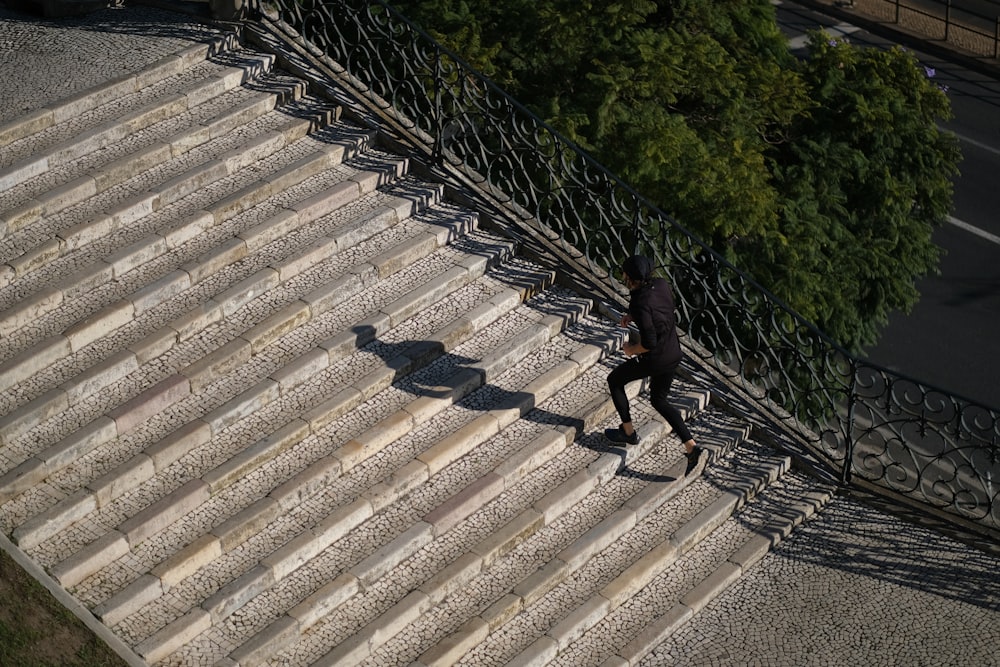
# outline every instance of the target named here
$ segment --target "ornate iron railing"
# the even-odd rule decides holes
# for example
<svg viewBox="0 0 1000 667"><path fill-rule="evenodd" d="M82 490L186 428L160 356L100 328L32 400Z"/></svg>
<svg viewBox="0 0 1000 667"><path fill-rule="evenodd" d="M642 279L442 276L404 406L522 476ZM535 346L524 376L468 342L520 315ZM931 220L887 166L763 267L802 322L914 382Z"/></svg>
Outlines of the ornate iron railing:
<svg viewBox="0 0 1000 667"><path fill-rule="evenodd" d="M263 11L290 38L301 43L383 113L408 130L432 162L449 165L486 190L526 224L536 225L551 239L577 250L590 270L603 277L636 250L653 256L676 287L680 324L694 343L692 350L757 399L760 407L799 433L821 460L834 467L845 483L862 480L929 506L970 526L992 531L1000 525L1000 504L993 479L1000 479L1000 412L856 359L505 93L382 2L365 0L271 0Z"/></svg>

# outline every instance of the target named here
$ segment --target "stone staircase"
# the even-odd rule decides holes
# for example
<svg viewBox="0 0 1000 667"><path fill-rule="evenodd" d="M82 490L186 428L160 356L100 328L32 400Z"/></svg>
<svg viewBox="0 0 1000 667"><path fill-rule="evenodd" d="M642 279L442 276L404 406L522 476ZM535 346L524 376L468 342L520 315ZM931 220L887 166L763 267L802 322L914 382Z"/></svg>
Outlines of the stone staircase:
<svg viewBox="0 0 1000 667"><path fill-rule="evenodd" d="M275 66L276 58L223 35L213 44L196 44L144 70L0 127L0 521L7 536L113 633L127 661L151 665L634 665L831 497L833 489L797 470L710 390L717 381L688 361L674 391L707 455L691 470L669 428L640 400L635 407L643 443L628 449L609 446L600 433L617 422L606 388L606 373L619 362L623 332L587 296L564 287L557 270L533 260L502 229L481 227L476 211L447 200L443 186L412 176L406 160L384 152L374 130L344 120L339 107Z"/></svg>

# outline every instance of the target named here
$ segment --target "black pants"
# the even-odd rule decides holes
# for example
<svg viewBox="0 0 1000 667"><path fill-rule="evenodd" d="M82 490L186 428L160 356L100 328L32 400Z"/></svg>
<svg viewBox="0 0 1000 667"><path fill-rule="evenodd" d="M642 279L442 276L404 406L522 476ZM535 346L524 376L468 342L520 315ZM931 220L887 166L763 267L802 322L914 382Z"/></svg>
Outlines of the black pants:
<svg viewBox="0 0 1000 667"><path fill-rule="evenodd" d="M648 377L650 378L650 397L652 406L667 421L683 443L691 440L692 436L679 411L670 404L667 400L677 367L676 365L665 369L652 368L639 357L632 357L613 370L608 376L608 384L614 405L623 423L632 421L628 399L625 388L630 383Z"/></svg>

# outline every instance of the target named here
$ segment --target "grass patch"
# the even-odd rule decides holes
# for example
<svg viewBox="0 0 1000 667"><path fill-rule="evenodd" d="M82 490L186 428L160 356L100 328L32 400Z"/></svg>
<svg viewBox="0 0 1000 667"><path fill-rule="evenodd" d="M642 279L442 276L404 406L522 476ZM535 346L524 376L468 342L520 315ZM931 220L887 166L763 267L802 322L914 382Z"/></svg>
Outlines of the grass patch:
<svg viewBox="0 0 1000 667"><path fill-rule="evenodd" d="M21 667L126 667L127 663L100 639L82 622L25 571L5 552L0 549L0 664Z"/></svg>

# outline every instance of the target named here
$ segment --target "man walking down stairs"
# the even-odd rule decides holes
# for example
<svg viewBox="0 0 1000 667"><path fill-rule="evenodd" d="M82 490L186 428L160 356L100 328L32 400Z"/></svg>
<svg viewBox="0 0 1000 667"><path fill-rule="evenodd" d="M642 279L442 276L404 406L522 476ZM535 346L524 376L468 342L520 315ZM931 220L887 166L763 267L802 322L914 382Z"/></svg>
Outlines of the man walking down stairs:
<svg viewBox="0 0 1000 667"><path fill-rule="evenodd" d="M676 433L642 401L632 411L643 440L629 448L608 445L603 431L618 424L605 379L622 358L623 333L590 296L565 288L560 268L525 252L502 228L481 224L477 210L450 202L443 186L414 176L407 158L384 151L376 129L279 67L276 54L240 42L235 35L162 10L128 6L55 22L0 9L0 32L6 45L0 130L0 515L6 548L28 560L36 576L62 591L131 665L376 665L877 664L888 657L928 665L945 653L961 664L988 664L996 651L1000 598L993 576L1000 559L845 496L793 460L794 445L740 396L690 360L682 364L670 394L706 455L690 474Z"/></svg>

